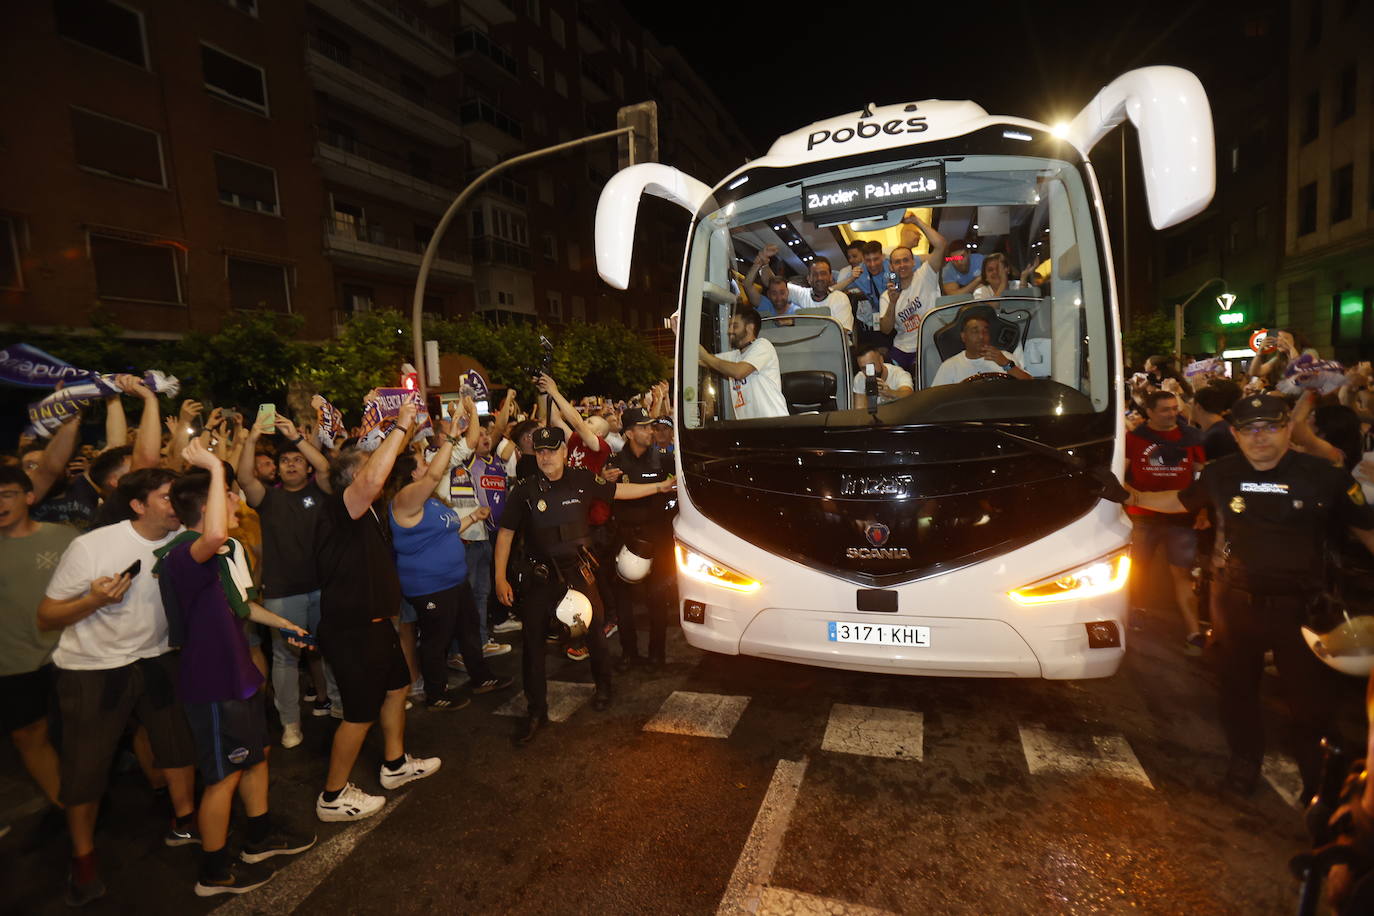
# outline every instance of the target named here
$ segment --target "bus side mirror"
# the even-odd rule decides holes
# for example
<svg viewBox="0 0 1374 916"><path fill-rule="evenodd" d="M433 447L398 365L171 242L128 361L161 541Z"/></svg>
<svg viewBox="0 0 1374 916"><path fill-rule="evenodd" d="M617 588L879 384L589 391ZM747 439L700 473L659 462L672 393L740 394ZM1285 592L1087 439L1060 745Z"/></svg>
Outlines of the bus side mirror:
<svg viewBox="0 0 1374 916"><path fill-rule="evenodd" d="M1215 154L1212 118L1206 93L1198 79L1190 71L1168 66L1152 66L1129 71L1111 82L1075 117L1068 128L1067 137L1085 156L1107 132L1129 118L1137 127L1151 220L1156 230L1173 226L1201 212L1211 200L1215 189Z"/></svg>
<svg viewBox="0 0 1374 916"><path fill-rule="evenodd" d="M675 203L694 215L711 194L710 187L675 168L657 163L645 163L628 167L616 173L604 187L598 203L595 226L595 238L598 273L610 286L623 290L628 288L637 216L641 195L649 193Z"/></svg>

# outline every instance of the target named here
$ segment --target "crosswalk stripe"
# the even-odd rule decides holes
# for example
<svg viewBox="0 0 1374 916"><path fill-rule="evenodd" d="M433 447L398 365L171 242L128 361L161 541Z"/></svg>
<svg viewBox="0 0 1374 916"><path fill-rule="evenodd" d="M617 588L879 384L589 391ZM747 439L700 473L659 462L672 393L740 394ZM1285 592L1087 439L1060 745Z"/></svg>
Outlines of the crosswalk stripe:
<svg viewBox="0 0 1374 916"><path fill-rule="evenodd" d="M1261 772L1264 778L1281 798L1293 807L1299 807L1299 799L1302 789L1302 778L1296 762L1289 756L1278 753L1269 753L1264 756Z"/></svg>
<svg viewBox="0 0 1374 916"><path fill-rule="evenodd" d="M841 704L837 703L832 706L822 744L822 750L857 755L921 761L923 757L923 714L909 710Z"/></svg>
<svg viewBox="0 0 1374 916"><path fill-rule="evenodd" d="M548 718L554 722L565 722L594 694L595 685L589 684L551 680L547 682ZM516 717L524 717L528 715L528 707L525 695L521 692L493 712L497 715Z"/></svg>
<svg viewBox="0 0 1374 916"><path fill-rule="evenodd" d="M643 728L649 731L703 737L728 738L749 703L750 697L674 691L664 702L657 713Z"/></svg>
<svg viewBox="0 0 1374 916"><path fill-rule="evenodd" d="M758 916L895 916L892 912L779 887L763 887L759 895Z"/></svg>
<svg viewBox="0 0 1374 916"><path fill-rule="evenodd" d="M1077 774L1087 772L1095 772L1135 782L1153 789L1153 785L1124 737L1119 735L1091 736L1096 753L1090 754L1080 750L1069 736L1052 732L1040 726L1020 726L1019 731L1030 774Z"/></svg>
<svg viewBox="0 0 1374 916"><path fill-rule="evenodd" d="M779 760L717 910L717 916L743 916L757 912L762 890L766 887L777 861L806 770L808 762L805 758L800 761Z"/></svg>

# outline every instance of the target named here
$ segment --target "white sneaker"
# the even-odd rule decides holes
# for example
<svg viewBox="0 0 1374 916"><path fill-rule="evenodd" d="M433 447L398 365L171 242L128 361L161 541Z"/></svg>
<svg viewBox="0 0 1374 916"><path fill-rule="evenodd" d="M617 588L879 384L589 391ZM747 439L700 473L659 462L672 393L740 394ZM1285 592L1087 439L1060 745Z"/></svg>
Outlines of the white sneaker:
<svg viewBox="0 0 1374 916"><path fill-rule="evenodd" d="M301 745L303 739L301 726L298 722L294 724L287 724L283 726L283 733L281 739L281 744L283 748L288 749Z"/></svg>
<svg viewBox="0 0 1374 916"><path fill-rule="evenodd" d="M483 653L484 657L488 657L502 655L511 652L513 647L509 644L501 643L491 640L483 648Z"/></svg>
<svg viewBox="0 0 1374 916"><path fill-rule="evenodd" d="M518 619L511 617L492 627L492 633L503 633L519 631L522 629L522 623Z"/></svg>
<svg viewBox="0 0 1374 916"><path fill-rule="evenodd" d="M332 704L329 710L329 715L335 719L342 720L344 716L344 714L340 704Z"/></svg>
<svg viewBox="0 0 1374 916"><path fill-rule="evenodd" d="M410 685L409 694L409 698L423 702L426 698L423 679L419 679Z"/></svg>
<svg viewBox="0 0 1374 916"><path fill-rule="evenodd" d="M441 758L416 758L406 753L405 762L401 769L396 771L389 770L384 763L380 768L380 780L382 787L389 790L397 788L407 783L432 775L441 768Z"/></svg>
<svg viewBox="0 0 1374 916"><path fill-rule="evenodd" d="M322 793L317 799L316 810L317 816L321 821L330 822L359 820L377 813L386 803L385 797L368 795L349 782L333 802L326 802Z"/></svg>

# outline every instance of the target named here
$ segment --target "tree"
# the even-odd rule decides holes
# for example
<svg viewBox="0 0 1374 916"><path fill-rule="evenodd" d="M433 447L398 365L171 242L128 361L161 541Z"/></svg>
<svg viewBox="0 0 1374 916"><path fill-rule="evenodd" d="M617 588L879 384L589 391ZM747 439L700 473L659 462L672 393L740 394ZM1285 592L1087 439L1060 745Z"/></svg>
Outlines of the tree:
<svg viewBox="0 0 1374 916"><path fill-rule="evenodd" d="M1131 328L1123 334L1123 344L1128 361L1134 364L1140 364L1151 355L1169 354L1173 352L1175 327L1172 317L1164 312L1155 312L1148 315L1137 317L1133 322Z"/></svg>
<svg viewBox="0 0 1374 916"><path fill-rule="evenodd" d="M301 362L298 377L333 403L351 423L360 416L364 394L373 388L398 386L401 364L412 358L408 319L395 310L380 310L355 314L347 322L338 336L315 349Z"/></svg>
<svg viewBox="0 0 1374 916"><path fill-rule="evenodd" d="M562 388L572 396L587 394L626 397L644 391L668 374L666 362L636 333L621 324L591 324L580 323L567 326L559 337L555 350L554 373Z"/></svg>
<svg viewBox="0 0 1374 916"><path fill-rule="evenodd" d="M231 311L218 331L212 333L192 332L182 340L177 357L169 368L182 381L182 397L193 397L219 406L237 406L247 411L262 403L284 403L288 386L308 358L308 347L294 339L304 324L302 316L262 310Z"/></svg>

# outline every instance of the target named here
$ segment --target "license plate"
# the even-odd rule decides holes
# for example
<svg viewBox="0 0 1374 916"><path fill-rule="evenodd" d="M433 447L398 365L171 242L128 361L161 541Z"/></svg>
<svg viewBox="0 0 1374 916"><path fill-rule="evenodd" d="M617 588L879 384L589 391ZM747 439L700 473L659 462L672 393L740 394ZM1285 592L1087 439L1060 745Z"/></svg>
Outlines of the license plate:
<svg viewBox="0 0 1374 916"><path fill-rule="evenodd" d="M906 646L928 648L930 644L930 627L883 624L873 624L838 622L828 622L828 637L829 641L877 645Z"/></svg>

